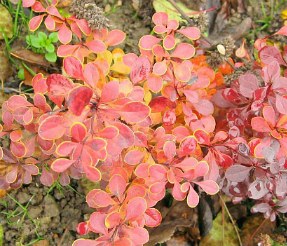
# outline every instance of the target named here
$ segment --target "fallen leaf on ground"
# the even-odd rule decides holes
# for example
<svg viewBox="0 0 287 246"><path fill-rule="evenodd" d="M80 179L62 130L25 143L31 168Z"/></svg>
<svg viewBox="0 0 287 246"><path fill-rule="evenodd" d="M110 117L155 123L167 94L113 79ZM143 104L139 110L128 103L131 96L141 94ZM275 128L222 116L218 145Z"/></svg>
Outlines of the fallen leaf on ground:
<svg viewBox="0 0 287 246"><path fill-rule="evenodd" d="M9 53L13 56L19 59L24 61L35 65L39 65L45 67L49 67L50 65L50 63L49 62L45 60L44 56L40 54L37 54L31 51L24 48L14 49L11 49L13 50Z"/></svg>
<svg viewBox="0 0 287 246"><path fill-rule="evenodd" d="M8 38L12 38L13 34L13 21L11 16L8 10L2 5L0 5L0 40L3 39L4 39L3 32Z"/></svg>
<svg viewBox="0 0 287 246"><path fill-rule="evenodd" d="M200 244L202 246L213 246L224 245L224 243L228 242L228 246L237 246L239 245L235 230L225 211L224 216L223 216L222 212L219 213L216 218L213 222L213 226L209 234L203 238Z"/></svg>
<svg viewBox="0 0 287 246"><path fill-rule="evenodd" d="M4 50L5 49L0 46L0 81L4 83L4 82L9 75L10 73L10 68L9 59L8 59Z"/></svg>

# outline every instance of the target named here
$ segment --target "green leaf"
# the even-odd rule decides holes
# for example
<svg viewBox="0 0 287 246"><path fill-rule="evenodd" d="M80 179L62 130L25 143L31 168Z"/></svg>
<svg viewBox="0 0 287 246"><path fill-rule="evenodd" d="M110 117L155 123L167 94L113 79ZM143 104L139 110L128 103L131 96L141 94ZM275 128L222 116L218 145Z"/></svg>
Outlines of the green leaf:
<svg viewBox="0 0 287 246"><path fill-rule="evenodd" d="M47 44L45 47L46 51L50 53L53 53L55 50L55 48L53 44Z"/></svg>
<svg viewBox="0 0 287 246"><path fill-rule="evenodd" d="M55 52L51 52L53 53L46 53L45 56L46 60L50 62L56 62L57 58L57 56Z"/></svg>
<svg viewBox="0 0 287 246"><path fill-rule="evenodd" d="M170 19L174 19L180 22L185 22L187 21L182 18L181 19L181 15L173 6L168 0L154 0L153 2L153 6L157 13L158 12L164 12L168 14L169 18ZM177 5L186 15L190 16L194 15L192 10L188 8L182 3L178 1L177 0Z"/></svg>
<svg viewBox="0 0 287 246"><path fill-rule="evenodd" d="M58 33L54 32L52 32L51 34L50 32L49 39L52 43L54 43L58 42Z"/></svg>
<svg viewBox="0 0 287 246"><path fill-rule="evenodd" d="M28 35L27 34L26 39L27 44L35 48L40 48L42 47L40 41L38 37L34 35Z"/></svg>
<svg viewBox="0 0 287 246"><path fill-rule="evenodd" d="M39 31L38 36L40 42L45 42L46 41L48 37L47 37L46 33L42 32L40 32Z"/></svg>
<svg viewBox="0 0 287 246"><path fill-rule="evenodd" d="M20 80L24 80L25 79L24 70L25 69L21 68L18 70L17 76Z"/></svg>
<svg viewBox="0 0 287 246"><path fill-rule="evenodd" d="M214 246L223 245L225 244L229 246L239 246L238 241L235 230L225 211L225 214L224 218L221 212L217 215L217 216L213 222L213 226L211 230L208 235L203 238L200 244L202 246Z"/></svg>
<svg viewBox="0 0 287 246"><path fill-rule="evenodd" d="M5 38L4 37L3 35L4 33L6 37L11 38L12 38L13 34L13 21L11 16L9 12L4 6L0 4L0 40Z"/></svg>

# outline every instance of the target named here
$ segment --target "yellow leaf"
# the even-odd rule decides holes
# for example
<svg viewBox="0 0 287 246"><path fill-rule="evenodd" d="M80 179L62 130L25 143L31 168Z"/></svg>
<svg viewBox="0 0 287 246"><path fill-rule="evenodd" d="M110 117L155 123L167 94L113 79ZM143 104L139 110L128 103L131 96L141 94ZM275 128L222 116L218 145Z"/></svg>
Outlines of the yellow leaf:
<svg viewBox="0 0 287 246"><path fill-rule="evenodd" d="M4 39L3 32L8 38L12 38L13 34L13 21L11 16L8 10L2 5L0 5L0 40L3 39Z"/></svg>

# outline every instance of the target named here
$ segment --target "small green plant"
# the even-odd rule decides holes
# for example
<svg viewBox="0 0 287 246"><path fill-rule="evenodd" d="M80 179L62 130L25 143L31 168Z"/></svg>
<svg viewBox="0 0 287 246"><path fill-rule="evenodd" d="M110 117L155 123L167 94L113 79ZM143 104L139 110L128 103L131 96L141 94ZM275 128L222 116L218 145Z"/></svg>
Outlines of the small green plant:
<svg viewBox="0 0 287 246"><path fill-rule="evenodd" d="M30 34L26 36L26 43L28 44L28 48L30 48L35 52L41 54L45 54L45 59L50 62L54 62L57 60L57 56L55 50L55 46L54 44L58 42L58 34L55 32L49 34L49 36L45 33L43 32L39 32L35 34Z"/></svg>

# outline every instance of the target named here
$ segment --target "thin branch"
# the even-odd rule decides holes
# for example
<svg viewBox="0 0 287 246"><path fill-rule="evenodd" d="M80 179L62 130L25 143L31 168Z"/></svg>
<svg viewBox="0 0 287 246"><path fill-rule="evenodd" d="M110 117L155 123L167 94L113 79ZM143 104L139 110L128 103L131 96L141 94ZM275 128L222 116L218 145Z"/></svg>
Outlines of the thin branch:
<svg viewBox="0 0 287 246"><path fill-rule="evenodd" d="M234 220L233 220L232 216L229 211L226 205L224 200L223 199L221 195L219 195L220 199L221 200L224 207L226 211L233 226L237 236L239 243L240 246L243 246L240 235Z"/></svg>

